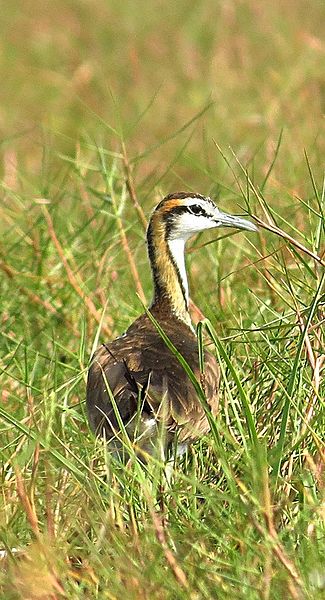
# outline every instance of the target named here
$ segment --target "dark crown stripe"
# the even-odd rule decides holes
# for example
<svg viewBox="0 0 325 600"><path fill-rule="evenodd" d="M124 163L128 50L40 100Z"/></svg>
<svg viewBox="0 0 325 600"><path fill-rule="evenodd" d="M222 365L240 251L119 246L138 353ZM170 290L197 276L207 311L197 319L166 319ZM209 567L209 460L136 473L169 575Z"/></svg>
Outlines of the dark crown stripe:
<svg viewBox="0 0 325 600"><path fill-rule="evenodd" d="M165 204L166 203L172 200L183 200L187 198L189 198L196 199L206 201L211 201L210 199L202 195L197 193L187 192L174 192L176 193L171 193L161 200L159 204L156 206L155 211L159 211Z"/></svg>
<svg viewBox="0 0 325 600"><path fill-rule="evenodd" d="M173 199L178 199L195 198L200 199L205 201L206 197L202 195L197 193L187 192L177 192L175 193L171 193L165 197L162 201L162 202Z"/></svg>

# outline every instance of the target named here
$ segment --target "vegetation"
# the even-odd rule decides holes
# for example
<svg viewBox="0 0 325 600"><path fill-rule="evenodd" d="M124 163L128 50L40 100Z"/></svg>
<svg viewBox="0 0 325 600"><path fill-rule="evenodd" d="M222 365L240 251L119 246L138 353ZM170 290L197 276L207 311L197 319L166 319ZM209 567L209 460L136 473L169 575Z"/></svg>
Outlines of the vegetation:
<svg viewBox="0 0 325 600"><path fill-rule="evenodd" d="M1 329L1 462L0 581L3 600L156 598L321 599L325 591L324 306L324 190L323 173L324 45L321 35L325 18L324 2L297 0L275 3L197 1L189 11L188 2L147 4L143 2L14 1L1 13L2 99L0 114L2 132L2 199L0 209ZM226 211L254 215L262 222L258 235L239 233L225 237L223 231L207 233L191 241L187 259L192 298L205 315L201 341L217 353L222 371L220 414L208 436L193 446L176 464L171 482L166 481L164 465L151 462L144 468L134 457L127 466L117 463L88 429L84 404L87 364L96 345L121 333L150 300L151 285L145 247L145 223L151 209L163 194L182 189L211 194Z"/></svg>

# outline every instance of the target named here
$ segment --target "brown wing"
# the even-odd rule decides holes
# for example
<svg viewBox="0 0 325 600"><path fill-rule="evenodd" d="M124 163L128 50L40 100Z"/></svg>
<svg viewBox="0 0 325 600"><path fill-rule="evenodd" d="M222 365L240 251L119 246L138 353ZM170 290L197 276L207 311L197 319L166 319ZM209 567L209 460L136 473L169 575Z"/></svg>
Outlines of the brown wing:
<svg viewBox="0 0 325 600"><path fill-rule="evenodd" d="M189 442L207 431L209 427L205 414L194 388L178 360L167 347L154 326L146 315L142 315L129 329L124 335L107 345L101 346L96 352L89 371L87 389L87 405L90 423L93 429L100 434L104 431L108 440L119 429L118 420L107 389L108 385L115 399L121 418L129 433L133 433L132 419L141 410L140 433L147 422L163 422L168 432L168 442L177 428L179 442ZM185 324L180 327L180 320L160 323L167 335L191 367L199 381L200 379L196 337ZM219 368L215 358L209 353L205 353L205 372L202 383L213 414L217 413L217 394L219 379Z"/></svg>

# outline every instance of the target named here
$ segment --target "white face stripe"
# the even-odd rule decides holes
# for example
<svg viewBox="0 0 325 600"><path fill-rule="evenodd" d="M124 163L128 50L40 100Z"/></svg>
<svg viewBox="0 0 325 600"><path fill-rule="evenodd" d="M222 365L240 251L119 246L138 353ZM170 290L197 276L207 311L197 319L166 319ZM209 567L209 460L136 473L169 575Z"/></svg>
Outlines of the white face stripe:
<svg viewBox="0 0 325 600"><path fill-rule="evenodd" d="M182 205L192 207L190 206L195 206L197 205L203 208L207 213L212 215L218 209L213 200L209 197L204 198L198 197L187 197L189 198L185 198L181 201Z"/></svg>

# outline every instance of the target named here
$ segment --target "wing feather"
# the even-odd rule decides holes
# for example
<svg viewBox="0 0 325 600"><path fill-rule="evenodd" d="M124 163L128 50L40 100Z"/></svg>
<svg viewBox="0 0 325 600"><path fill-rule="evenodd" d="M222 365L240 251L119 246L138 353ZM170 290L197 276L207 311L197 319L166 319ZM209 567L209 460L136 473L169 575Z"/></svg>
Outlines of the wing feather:
<svg viewBox="0 0 325 600"><path fill-rule="evenodd" d="M178 360L167 347L147 315L142 315L129 329L124 336L100 347L95 354L89 371L87 387L87 407L91 426L97 433L102 434L104 429L107 439L111 438L118 427L118 422L107 389L106 381L114 397L124 424L129 422L136 413L141 402L143 420L153 418L164 423L169 431L179 430L179 440L188 442L209 430L209 426L204 409L197 396L195 389ZM183 329L178 320L176 328L172 321L162 324L165 332L193 370L199 382L200 376L196 337L185 324ZM207 400L211 408L212 413L216 415L218 408L219 367L215 358L211 353L205 352L204 360L205 368L202 382Z"/></svg>

